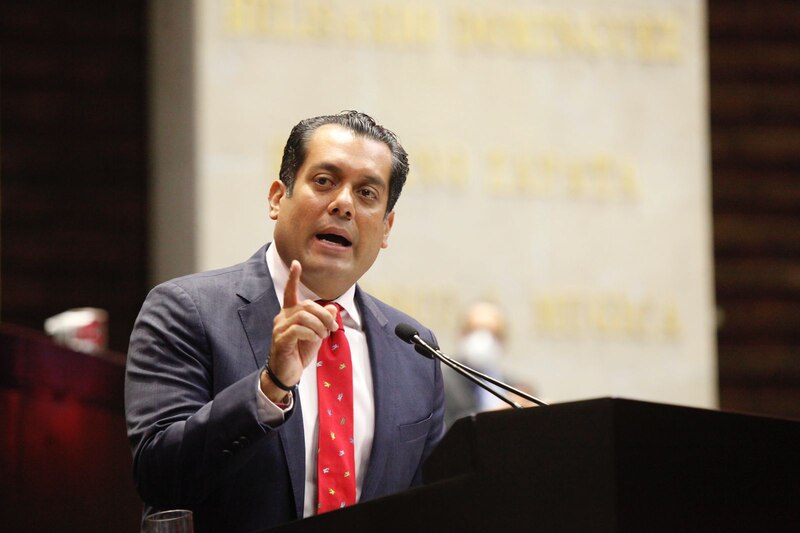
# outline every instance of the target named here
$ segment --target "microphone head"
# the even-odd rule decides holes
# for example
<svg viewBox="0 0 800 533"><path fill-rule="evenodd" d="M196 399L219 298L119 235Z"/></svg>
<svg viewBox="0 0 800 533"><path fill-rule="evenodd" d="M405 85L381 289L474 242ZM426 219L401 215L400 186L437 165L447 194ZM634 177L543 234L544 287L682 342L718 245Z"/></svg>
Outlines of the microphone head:
<svg viewBox="0 0 800 533"><path fill-rule="evenodd" d="M408 343L412 343L414 337L419 335L418 331L412 326L406 323L399 323L395 329L395 333L399 338Z"/></svg>

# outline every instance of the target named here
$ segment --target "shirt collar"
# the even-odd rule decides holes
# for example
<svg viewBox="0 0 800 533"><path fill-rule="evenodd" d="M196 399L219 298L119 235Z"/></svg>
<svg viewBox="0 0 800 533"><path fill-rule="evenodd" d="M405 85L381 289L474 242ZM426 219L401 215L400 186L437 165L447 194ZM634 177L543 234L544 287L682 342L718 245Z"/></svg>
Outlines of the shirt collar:
<svg viewBox="0 0 800 533"><path fill-rule="evenodd" d="M289 275L289 268L277 252L277 248L273 243L268 246L266 252L266 262L271 276L278 301L282 304ZM355 303L355 284L348 288L345 292L333 301L337 303L343 308L342 319L344 324L355 329L361 330L361 320L359 311ZM301 281L298 287L298 295L301 300L309 299L314 300L320 300L321 298L305 286Z"/></svg>

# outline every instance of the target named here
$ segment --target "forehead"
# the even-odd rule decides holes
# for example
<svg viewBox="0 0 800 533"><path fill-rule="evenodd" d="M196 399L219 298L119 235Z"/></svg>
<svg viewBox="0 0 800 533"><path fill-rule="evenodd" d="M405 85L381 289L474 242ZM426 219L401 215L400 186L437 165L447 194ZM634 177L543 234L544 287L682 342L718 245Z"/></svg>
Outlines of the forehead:
<svg viewBox="0 0 800 533"><path fill-rule="evenodd" d="M343 172L350 172L377 177L388 184L391 172L392 155L389 147L385 143L359 134L337 124L326 124L316 129L309 138L306 147L306 157L302 166L308 168L321 167L334 167L339 169Z"/></svg>
<svg viewBox="0 0 800 533"><path fill-rule="evenodd" d="M315 139L320 140L333 142L346 143L356 139L361 136L350 129L338 124L323 124L311 132L309 144Z"/></svg>

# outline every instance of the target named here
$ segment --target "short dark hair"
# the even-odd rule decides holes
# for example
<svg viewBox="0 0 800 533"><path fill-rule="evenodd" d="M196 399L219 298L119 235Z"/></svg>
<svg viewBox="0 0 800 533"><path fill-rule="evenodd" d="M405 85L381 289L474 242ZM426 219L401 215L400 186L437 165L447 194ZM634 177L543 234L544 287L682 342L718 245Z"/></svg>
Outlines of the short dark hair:
<svg viewBox="0 0 800 533"><path fill-rule="evenodd" d="M389 147L392 155L392 165L389 186L389 195L386 212L387 214L392 211L400 195L408 174L409 166L407 153L393 132L377 123L373 118L364 113L356 111L344 111L338 114L313 117L300 121L292 130L285 146L279 175L280 179L286 186L288 196L292 194L297 172L304 162L307 154L307 143L318 127L329 124L339 125L361 136L384 143Z"/></svg>

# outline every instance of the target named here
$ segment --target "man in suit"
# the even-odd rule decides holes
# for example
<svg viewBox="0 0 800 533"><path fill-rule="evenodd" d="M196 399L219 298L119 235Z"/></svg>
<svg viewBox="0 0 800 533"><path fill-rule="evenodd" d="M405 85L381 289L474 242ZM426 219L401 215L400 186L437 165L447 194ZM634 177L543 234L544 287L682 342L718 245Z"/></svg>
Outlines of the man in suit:
<svg viewBox="0 0 800 533"><path fill-rule="evenodd" d="M317 513L323 494L321 482L329 470L316 465L323 438L320 421L331 409L320 408L325 389L316 380L324 346L347 345L353 357L346 366L352 367L352 427L347 452L352 464L342 476L355 481L350 500L342 496L341 506L397 492L421 481L421 465L444 433L442 376L438 364L421 356L394 335L395 325L406 321L429 337L433 335L414 320L363 292L356 283L386 246L395 215L394 207L408 172L407 155L394 135L363 113L349 112L303 120L292 131L284 151L279 180L269 190L270 216L276 222L273 241L240 265L161 283L148 295L132 332L127 364L125 396L128 433L134 456L134 478L148 514L160 509L188 508L194 511L196 531L254 531ZM348 442L340 436L337 446Z"/></svg>

